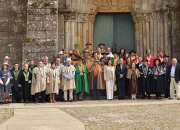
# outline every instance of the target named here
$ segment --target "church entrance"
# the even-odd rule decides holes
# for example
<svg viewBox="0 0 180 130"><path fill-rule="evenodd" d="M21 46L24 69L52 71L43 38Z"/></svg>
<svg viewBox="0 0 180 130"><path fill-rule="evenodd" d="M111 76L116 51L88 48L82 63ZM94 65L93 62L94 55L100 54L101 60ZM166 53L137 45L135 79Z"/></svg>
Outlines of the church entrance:
<svg viewBox="0 0 180 130"><path fill-rule="evenodd" d="M113 52L115 50L119 52L120 48L125 48L126 50L126 52L128 52L133 49L134 51L135 49L135 34L134 23L130 14L131 13L98 13L96 16L95 22L94 25L94 42L93 40L94 45L93 46L95 51L99 43L104 43L107 45L104 47L111 47Z"/></svg>

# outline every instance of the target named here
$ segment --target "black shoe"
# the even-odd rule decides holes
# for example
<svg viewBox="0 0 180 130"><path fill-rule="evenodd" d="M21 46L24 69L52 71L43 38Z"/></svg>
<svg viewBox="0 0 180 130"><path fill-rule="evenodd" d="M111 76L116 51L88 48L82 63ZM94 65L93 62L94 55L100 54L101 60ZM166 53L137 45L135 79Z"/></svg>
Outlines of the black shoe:
<svg viewBox="0 0 180 130"><path fill-rule="evenodd" d="M83 101L83 99L78 99L78 101Z"/></svg>
<svg viewBox="0 0 180 130"><path fill-rule="evenodd" d="M41 101L41 103L45 103L45 101Z"/></svg>

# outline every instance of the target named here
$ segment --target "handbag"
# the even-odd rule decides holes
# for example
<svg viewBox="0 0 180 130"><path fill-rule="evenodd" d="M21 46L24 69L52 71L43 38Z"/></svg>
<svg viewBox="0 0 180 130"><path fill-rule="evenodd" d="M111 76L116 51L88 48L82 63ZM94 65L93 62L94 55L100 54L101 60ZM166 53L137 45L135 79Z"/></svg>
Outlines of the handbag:
<svg viewBox="0 0 180 130"><path fill-rule="evenodd" d="M2 86L2 91L1 95L3 100L9 99L10 98L9 93L8 91L4 91L4 86Z"/></svg>
<svg viewBox="0 0 180 130"><path fill-rule="evenodd" d="M113 89L115 91L117 91L117 86L118 85L114 84Z"/></svg>

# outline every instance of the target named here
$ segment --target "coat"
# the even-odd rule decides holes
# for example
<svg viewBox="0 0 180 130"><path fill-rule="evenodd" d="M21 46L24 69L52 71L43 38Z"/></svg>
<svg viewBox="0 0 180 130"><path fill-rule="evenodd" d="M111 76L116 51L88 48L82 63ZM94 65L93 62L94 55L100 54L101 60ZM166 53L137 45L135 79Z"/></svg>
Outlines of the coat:
<svg viewBox="0 0 180 130"><path fill-rule="evenodd" d="M116 72L115 70L116 74L116 81L119 82L125 82L126 80L127 69L127 65L123 64L122 66L122 70L119 63L116 67ZM123 76L123 78L119 78L120 76L121 73Z"/></svg>
<svg viewBox="0 0 180 130"><path fill-rule="evenodd" d="M76 70L75 73L75 77L76 91L75 89L74 93L84 92L89 93L89 89L88 82L87 72L85 68L85 66L83 63L83 85L82 87L81 78L80 71L77 64L74 66Z"/></svg>
<svg viewBox="0 0 180 130"><path fill-rule="evenodd" d="M97 82L97 89L99 89L104 90L105 88L104 74L104 68L99 65L98 64L98 69ZM90 89L93 89L93 87L90 87ZM94 75L94 74L93 73L93 75Z"/></svg>
<svg viewBox="0 0 180 130"><path fill-rule="evenodd" d="M62 75L63 65L61 63L58 67L56 64L56 69L60 70L59 71L59 79L60 77L59 89L62 89Z"/></svg>
<svg viewBox="0 0 180 130"><path fill-rule="evenodd" d="M53 71L50 67L50 69L49 69L47 74L49 77L49 81L50 81L48 85L47 83L46 90L46 94L54 93L58 94L59 92L59 84L58 86L59 78L59 70L57 69L55 69L56 73L56 75L54 78Z"/></svg>
<svg viewBox="0 0 180 130"><path fill-rule="evenodd" d="M154 57L152 55L149 57L147 55L144 58L146 58L148 60L149 59L150 61L148 61L148 64L150 67L153 68L154 65ZM150 58L150 59L149 58Z"/></svg>
<svg viewBox="0 0 180 130"><path fill-rule="evenodd" d="M62 89L63 91L68 90L72 90L76 89L75 82L75 78L74 77L69 81L68 82L66 78L62 76L62 82L63 86ZM72 77L71 76L73 73L74 72L76 71L75 67L72 65L71 64L70 68L71 66L70 71L68 74L68 70L66 66L63 66L63 68L62 73L66 74L68 77Z"/></svg>
<svg viewBox="0 0 180 130"><path fill-rule="evenodd" d="M39 67L35 67L37 68L34 68L32 78L31 91L31 95L35 95L35 93L38 93L46 90L46 83L47 85L46 81L48 70L46 67L43 67L44 71L44 77L42 81L41 77L41 73Z"/></svg>
<svg viewBox="0 0 180 130"><path fill-rule="evenodd" d="M112 65L115 66L114 63L114 58L112 58ZM120 64L119 57L117 60L117 65Z"/></svg>
<svg viewBox="0 0 180 130"><path fill-rule="evenodd" d="M139 70L137 68L134 72L132 69L129 69L127 73L127 78L129 83L127 84L129 85L128 88L128 93L131 94L137 94L138 92L138 79L140 76Z"/></svg>
<svg viewBox="0 0 180 130"><path fill-rule="evenodd" d="M180 80L180 65L178 64L177 63L175 70L175 80L177 84ZM172 65L173 64L169 65L166 73L167 80L169 80L170 82L171 76L170 76Z"/></svg>
<svg viewBox="0 0 180 130"><path fill-rule="evenodd" d="M93 87L93 74L92 69L93 63L91 62L87 63L89 64L85 64L85 67L87 71L88 81L88 82L89 88L90 86Z"/></svg>
<svg viewBox="0 0 180 130"><path fill-rule="evenodd" d="M19 85L20 83L22 87L23 97L25 99L29 99L31 95L31 88L30 83L27 82L32 81L32 74L29 70L28 73L29 73L28 80L29 81L25 81L25 77L23 72L25 71L23 69L20 76L20 78Z"/></svg>
<svg viewBox="0 0 180 130"><path fill-rule="evenodd" d="M148 69L147 73L146 78L144 77L145 75L143 71L143 69L144 65L142 65L141 67L140 65L139 71L140 71L139 86L139 94L144 94L145 92L149 94L154 94L155 93L155 89L153 85L154 75L152 73L152 69L148 64ZM145 82L146 79L147 82ZM147 86L147 88L144 87Z"/></svg>
<svg viewBox="0 0 180 130"><path fill-rule="evenodd" d="M107 81L111 80L115 81L116 79L115 71L115 67L114 66L110 67L109 66L105 66L104 69L104 80Z"/></svg>
<svg viewBox="0 0 180 130"><path fill-rule="evenodd" d="M166 81L165 75L165 71L166 69L161 66L156 67L158 66L154 66L153 69L153 75L155 72L156 70L158 73L158 75L156 76L154 75L154 83L153 84L155 89L155 93L164 94L166 94L166 83L165 79Z"/></svg>
<svg viewBox="0 0 180 130"><path fill-rule="evenodd" d="M18 94L19 92L19 85L18 87L19 83L21 74L21 70L18 69L18 73L19 71L17 78L18 79L15 79L15 75L14 71L16 70L12 69L11 71L12 77L11 81L12 87L12 92L14 97L19 98Z"/></svg>

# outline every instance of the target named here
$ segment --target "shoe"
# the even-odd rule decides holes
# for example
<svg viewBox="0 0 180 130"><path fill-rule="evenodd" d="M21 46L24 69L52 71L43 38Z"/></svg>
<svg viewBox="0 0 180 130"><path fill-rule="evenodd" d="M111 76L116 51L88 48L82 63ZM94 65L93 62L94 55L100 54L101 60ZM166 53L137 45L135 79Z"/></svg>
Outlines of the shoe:
<svg viewBox="0 0 180 130"><path fill-rule="evenodd" d="M83 99L78 99L78 101L83 101Z"/></svg>
<svg viewBox="0 0 180 130"><path fill-rule="evenodd" d="M41 103L45 103L45 101L41 101Z"/></svg>
<svg viewBox="0 0 180 130"><path fill-rule="evenodd" d="M67 102L67 100L64 100L64 102Z"/></svg>
<svg viewBox="0 0 180 130"><path fill-rule="evenodd" d="M177 98L177 100L180 100L180 98Z"/></svg>
<svg viewBox="0 0 180 130"><path fill-rule="evenodd" d="M70 102L73 102L73 100L70 100Z"/></svg>

